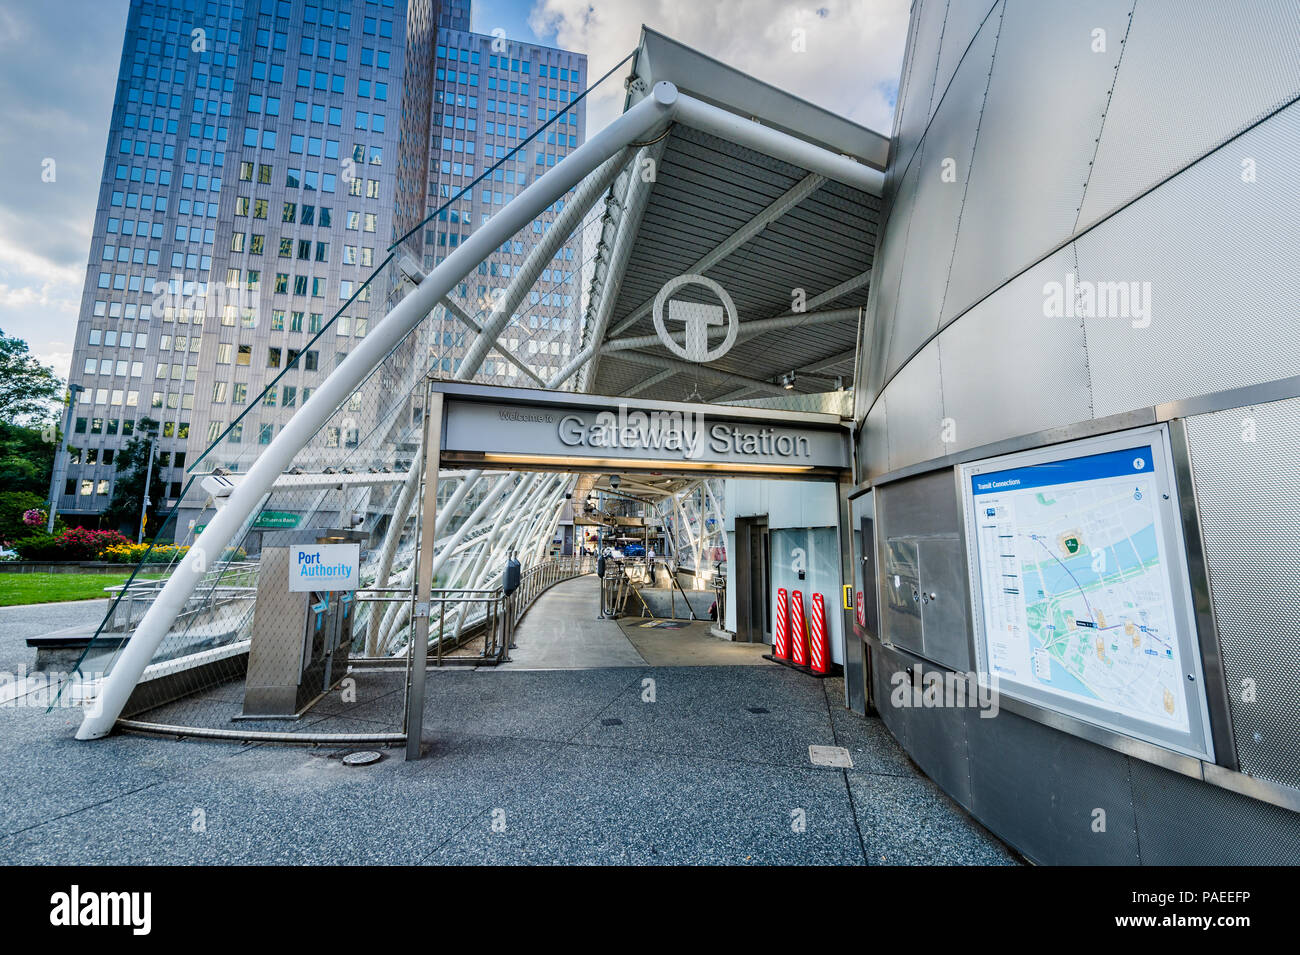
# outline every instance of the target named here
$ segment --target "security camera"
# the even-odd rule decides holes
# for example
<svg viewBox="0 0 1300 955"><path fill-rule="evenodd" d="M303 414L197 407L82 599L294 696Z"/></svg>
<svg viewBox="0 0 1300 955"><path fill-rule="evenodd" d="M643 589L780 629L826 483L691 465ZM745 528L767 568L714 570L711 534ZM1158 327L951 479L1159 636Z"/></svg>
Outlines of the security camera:
<svg viewBox="0 0 1300 955"><path fill-rule="evenodd" d="M564 496L566 500L571 500L572 498L572 492L566 492Z"/></svg>
<svg viewBox="0 0 1300 955"><path fill-rule="evenodd" d="M610 476L609 483L612 488L617 489L621 483L621 479L619 475L615 474Z"/></svg>

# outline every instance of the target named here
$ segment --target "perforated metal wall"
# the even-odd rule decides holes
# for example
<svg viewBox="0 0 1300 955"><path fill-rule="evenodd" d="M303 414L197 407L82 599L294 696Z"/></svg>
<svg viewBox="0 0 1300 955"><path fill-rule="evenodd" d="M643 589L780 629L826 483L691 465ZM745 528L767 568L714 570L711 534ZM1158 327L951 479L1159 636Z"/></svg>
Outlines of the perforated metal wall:
<svg viewBox="0 0 1300 955"><path fill-rule="evenodd" d="M1087 345L1096 416L1102 416L1152 404L1290 376L1300 367L1300 325L1291 319L1300 269L1295 252L1295 236L1300 217L1300 191L1290 170L1300 150L1300 104L1286 109L1241 137L1231 148L1214 152L1077 240L1079 281L1123 283L1147 299L1146 314L1100 314L1087 318ZM1242 181L1245 156L1266 172L1251 182Z"/></svg>
<svg viewBox="0 0 1300 955"><path fill-rule="evenodd" d="M884 205L887 210L863 351L866 365L858 477L870 479L962 450L1225 389L1274 381L1300 370L1300 327L1292 319L1300 265L1294 253L1300 189L1292 172L1300 141L1300 61L1292 54L1300 33L1300 6L1256 0L1230 6L1202 0L1100 0L1096 3L924 0L915 5ZM1019 715L952 722L928 709L886 713L885 722L926 769L989 826L1039 862L1295 862L1300 814L1163 769ZM1193 476L1241 770L1262 781L1300 787L1300 399L1188 419ZM930 509L899 489L917 478L876 489L881 539L940 535L950 487L934 484ZM1048 299L1054 283L1127 283L1127 312L1054 315ZM925 642L900 616L898 640L924 654ZM1108 833L1100 839L1090 826L1095 809L1106 809ZM942 181L936 163L957 159L957 183ZM876 651L877 666L898 668L892 651ZM970 169L961 169L959 154L974 143ZM1254 441L1241 440L1246 417L1254 422Z"/></svg>
<svg viewBox="0 0 1300 955"><path fill-rule="evenodd" d="M949 452L985 445L1014 434L1027 434L1088 419L1092 415L1087 353L1081 319L1043 315L1042 285L1061 276L1073 263L1072 249L1066 248L1029 271L1022 280L1003 287L941 333L938 340L940 373L945 418L951 419L945 447ZM897 379L890 389L891 399L899 383Z"/></svg>
<svg viewBox="0 0 1300 955"><path fill-rule="evenodd" d="M1300 788L1300 454L1300 398L1188 418L1188 440L1215 610L1241 768L1245 773Z"/></svg>
<svg viewBox="0 0 1300 955"><path fill-rule="evenodd" d="M1130 783L1144 865L1295 865L1300 863L1300 814L1199 782L1142 761L1130 760Z"/></svg>
<svg viewBox="0 0 1300 955"><path fill-rule="evenodd" d="M1167 178L1172 173L1300 94L1300 5L1274 0L1141 0L1134 5L1133 19L1082 209L1081 224L1088 224Z"/></svg>
<svg viewBox="0 0 1300 955"><path fill-rule="evenodd" d="M1077 218L1121 43L1132 0L1092 0L1087 4L1058 0L1012 2L1003 16L984 22L985 33L997 25L998 41L980 121L980 139L962 212L962 223L942 314L945 324L1070 234ZM1094 52L1091 31L1104 28L1111 40L1103 52Z"/></svg>
<svg viewBox="0 0 1300 955"><path fill-rule="evenodd" d="M989 25L979 33L966 56L949 91L937 111L916 159L919 188L913 208L895 317L889 347L888 367L891 372L900 367L937 330L978 132L984 96L984 88L995 48L998 16L995 12Z"/></svg>

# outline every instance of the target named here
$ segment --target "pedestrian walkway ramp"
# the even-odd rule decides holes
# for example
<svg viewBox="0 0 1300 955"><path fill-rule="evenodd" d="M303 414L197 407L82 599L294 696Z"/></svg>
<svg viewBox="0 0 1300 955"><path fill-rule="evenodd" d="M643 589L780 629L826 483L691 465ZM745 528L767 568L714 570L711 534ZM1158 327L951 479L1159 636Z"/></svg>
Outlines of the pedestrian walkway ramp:
<svg viewBox="0 0 1300 955"><path fill-rule="evenodd" d="M592 574L561 582L539 597L515 630L515 645L503 669L575 669L640 666L669 667L673 666L772 665L761 657L766 645L733 643L712 636L710 621L669 620L631 616L616 620L599 617L599 580Z"/></svg>
<svg viewBox="0 0 1300 955"><path fill-rule="evenodd" d="M646 662L615 621L599 617L599 579L592 574L561 582L541 596L517 626L509 662L502 666L507 669L574 669L578 668L644 666Z"/></svg>

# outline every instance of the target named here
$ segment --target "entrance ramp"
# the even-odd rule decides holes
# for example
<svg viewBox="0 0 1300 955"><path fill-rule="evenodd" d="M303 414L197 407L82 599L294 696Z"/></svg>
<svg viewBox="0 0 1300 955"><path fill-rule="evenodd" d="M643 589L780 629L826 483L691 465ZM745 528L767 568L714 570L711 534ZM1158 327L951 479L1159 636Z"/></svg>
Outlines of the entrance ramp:
<svg viewBox="0 0 1300 955"><path fill-rule="evenodd" d="M592 574L559 583L537 600L515 630L515 648L510 651L510 661L502 665L501 669L575 669L584 668L646 666L646 661L627 638L617 623L609 619L599 619L599 580Z"/></svg>
<svg viewBox="0 0 1300 955"><path fill-rule="evenodd" d="M658 667L747 665L774 666L761 656L767 647L761 644L742 644L725 641L710 635L710 621L668 620L629 615L618 619L599 618L599 580L592 574L558 583L537 599L515 630L515 647L510 652L510 662L493 669L520 670L585 669L615 667Z"/></svg>

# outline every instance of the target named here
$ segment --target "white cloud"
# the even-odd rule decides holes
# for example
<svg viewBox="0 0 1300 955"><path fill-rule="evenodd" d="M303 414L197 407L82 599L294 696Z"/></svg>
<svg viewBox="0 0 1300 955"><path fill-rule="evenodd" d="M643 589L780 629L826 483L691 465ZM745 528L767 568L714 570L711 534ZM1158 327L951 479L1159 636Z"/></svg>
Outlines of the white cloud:
<svg viewBox="0 0 1300 955"><path fill-rule="evenodd" d="M585 53L589 59L589 76L597 79L635 48L643 24L755 77L870 128L889 134L892 126L893 102L906 38L909 0L816 0L809 4L770 0L536 0L529 22L537 33L555 34L557 46ZM622 107L621 70L599 97L594 93L589 108L589 130L601 127Z"/></svg>
<svg viewBox="0 0 1300 955"><path fill-rule="evenodd" d="M78 298L85 276L84 269L67 264L60 263L33 251L6 235L0 233L0 274L9 277L24 276L45 283L76 286Z"/></svg>
<svg viewBox="0 0 1300 955"><path fill-rule="evenodd" d="M52 366L56 375L66 380L68 378L72 359L72 351L47 351L35 353L37 358L41 363Z"/></svg>

